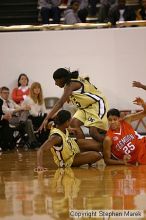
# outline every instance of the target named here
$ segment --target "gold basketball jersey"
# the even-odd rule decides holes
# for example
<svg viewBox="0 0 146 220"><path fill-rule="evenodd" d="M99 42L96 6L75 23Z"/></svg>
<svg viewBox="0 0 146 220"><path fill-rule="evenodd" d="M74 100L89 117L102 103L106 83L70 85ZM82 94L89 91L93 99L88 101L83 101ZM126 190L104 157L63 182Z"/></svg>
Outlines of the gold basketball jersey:
<svg viewBox="0 0 146 220"><path fill-rule="evenodd" d="M99 108L99 117L102 118L103 114L104 116L108 108L108 104L106 99L102 93L102 92L98 90L95 86L86 80L86 79L79 77L79 78L71 80L73 82L79 82L83 85L82 86L79 90L73 91L71 97L70 95L70 100L76 107L80 109L84 109L87 108L93 104L97 104Z"/></svg>
<svg viewBox="0 0 146 220"><path fill-rule="evenodd" d="M80 152L79 148L77 144L74 139L69 137L69 133L67 129L66 130L66 134L64 133L60 130L56 128L52 128L50 134L50 136L55 134L59 135L62 139L62 145L60 146L54 146L51 149L52 155L53 153L54 160L58 167L70 167L72 165L75 154Z"/></svg>

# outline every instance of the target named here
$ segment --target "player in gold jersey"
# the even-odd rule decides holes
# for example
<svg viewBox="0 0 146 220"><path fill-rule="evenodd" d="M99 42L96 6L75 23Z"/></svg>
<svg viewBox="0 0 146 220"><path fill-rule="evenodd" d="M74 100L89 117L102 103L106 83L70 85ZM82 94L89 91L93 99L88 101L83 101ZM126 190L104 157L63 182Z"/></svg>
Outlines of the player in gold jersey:
<svg viewBox="0 0 146 220"><path fill-rule="evenodd" d="M51 150L54 160L58 167L64 167L79 166L85 164L90 164L94 163L103 157L101 153L99 153L101 144L100 144L96 141L92 139L78 139L78 133L77 129L71 129L71 130L75 135L77 139L75 140L69 136L69 126L71 118L71 116L70 112L65 110L62 110L57 113L57 116L53 119L55 125L51 129L50 133L49 138L40 148L37 153L37 167L36 171L44 171L43 164L43 152L46 150ZM82 152L79 151L81 150Z"/></svg>
<svg viewBox="0 0 146 220"><path fill-rule="evenodd" d="M62 108L65 102L70 102L70 100L77 109L76 113L73 117L71 124L71 127L78 128L79 128L83 125L89 128L89 132L92 138L93 138L98 141L102 142L104 138L104 135L106 132L108 124L106 115L108 108L107 100L106 99L102 93L93 85L87 80L79 76L79 75L78 71L72 72L69 71L63 68L59 68L54 72L53 77L55 81L55 84L61 88L64 88L64 92L62 96L58 102L55 105L51 111L47 116L40 129L42 129L46 124L48 120L48 119L52 118L57 111ZM80 138L84 138L84 134L80 132L81 135Z"/></svg>

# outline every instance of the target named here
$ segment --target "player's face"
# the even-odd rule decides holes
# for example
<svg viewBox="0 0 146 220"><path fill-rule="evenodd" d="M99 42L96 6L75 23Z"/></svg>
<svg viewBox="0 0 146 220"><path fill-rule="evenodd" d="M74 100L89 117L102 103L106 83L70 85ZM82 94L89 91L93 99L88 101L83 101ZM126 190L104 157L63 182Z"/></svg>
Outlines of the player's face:
<svg viewBox="0 0 146 220"><path fill-rule="evenodd" d="M65 86L65 82L64 78L60 79L55 79L55 85L59 86L57 87L63 88Z"/></svg>
<svg viewBox="0 0 146 220"><path fill-rule="evenodd" d="M118 130L120 126L120 121L119 123L120 119L119 117L110 115L108 118L108 120L109 128L113 130Z"/></svg>
<svg viewBox="0 0 146 220"><path fill-rule="evenodd" d="M65 124L65 125L67 129L70 125L71 119L70 119L66 121Z"/></svg>

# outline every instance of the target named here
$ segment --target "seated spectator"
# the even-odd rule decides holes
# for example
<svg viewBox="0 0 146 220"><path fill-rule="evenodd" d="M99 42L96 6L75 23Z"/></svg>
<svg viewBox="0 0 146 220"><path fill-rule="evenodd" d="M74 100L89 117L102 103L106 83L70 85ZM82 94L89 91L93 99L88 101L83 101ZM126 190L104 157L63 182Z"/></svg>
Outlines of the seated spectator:
<svg viewBox="0 0 146 220"><path fill-rule="evenodd" d="M53 23L56 24L60 23L60 10L58 6L60 5L61 1L62 0L38 0L38 6L40 10L40 14L42 19L42 23L44 24L48 24L50 23L49 19L51 18L53 19Z"/></svg>
<svg viewBox="0 0 146 220"><path fill-rule="evenodd" d="M30 107L26 105L21 106L17 104L9 98L9 88L5 87L2 87L1 90L1 98L3 102L2 109L5 114L8 113L11 115L11 119L9 120L9 124L13 127L24 129L24 130L28 136L28 142L31 148L39 146L38 145L36 138L34 134L33 127L32 123L30 119L28 119L28 110L30 110Z"/></svg>
<svg viewBox="0 0 146 220"><path fill-rule="evenodd" d="M40 83L36 82L33 82L30 88L30 95L24 100L23 104L30 106L29 114L29 118L31 119L33 124L34 130L38 130L38 129L41 125L43 121L46 116L46 109L43 96L42 88ZM42 132L39 136L39 142L44 142L48 137L48 132Z"/></svg>
<svg viewBox="0 0 146 220"><path fill-rule="evenodd" d="M139 138L139 137L132 127L130 122L135 121L141 119L146 116L146 103L140 98L136 98L135 102L133 103L143 107L143 111L134 114L130 114L121 119L120 116L120 111L117 109L112 109L108 111L107 116L109 124L109 129L107 132L103 145L103 151L105 163L108 165L122 165L135 164L137 163L146 165L146 143L145 138L143 139Z"/></svg>
<svg viewBox="0 0 146 220"><path fill-rule="evenodd" d="M17 103L17 104L21 104L21 103L29 93L29 88L28 86L29 80L26 74L23 73L19 75L18 80L18 87L13 89L12 93L12 97L13 101Z"/></svg>
<svg viewBox="0 0 146 220"><path fill-rule="evenodd" d="M2 151L9 149L13 149L14 147L13 136L13 132L11 128L9 126L9 120L11 119L11 115L8 113L4 114L2 110L2 108L3 102L1 98L0 99L0 150L4 150Z"/></svg>
<svg viewBox="0 0 146 220"><path fill-rule="evenodd" d="M29 117L31 117L33 124L36 130L39 128L44 119L46 115L46 109L43 96L42 88L40 83L37 82L33 82L30 88L30 95L24 100L23 104L30 106L29 115Z"/></svg>
<svg viewBox="0 0 146 220"><path fill-rule="evenodd" d="M88 15L88 8L89 4L88 0L78 0L79 4L78 12L78 16L81 22L84 23L86 22L86 19ZM68 0L68 6L70 7L72 3L72 0Z"/></svg>
<svg viewBox="0 0 146 220"><path fill-rule="evenodd" d="M90 12L88 14L92 17L96 17L97 15L97 3L99 3L99 1L97 0L89 0L88 12Z"/></svg>
<svg viewBox="0 0 146 220"><path fill-rule="evenodd" d="M78 0L72 0L69 7L64 11L64 23L66 24L70 24L81 23L81 21L78 15L78 12L80 4Z"/></svg>
<svg viewBox="0 0 146 220"><path fill-rule="evenodd" d="M126 0L118 0L117 2L110 7L109 12L109 21L110 21L112 25L116 25L116 22L119 21L129 21L136 20L136 16L134 8L129 6L126 6Z"/></svg>
<svg viewBox="0 0 146 220"><path fill-rule="evenodd" d="M141 0L139 2L139 6L137 10L136 8L136 20L146 20L146 0Z"/></svg>
<svg viewBox="0 0 146 220"><path fill-rule="evenodd" d="M109 17L108 16L109 10L111 6L111 5L115 3L115 0L101 0L101 5L99 10L98 19L100 23L105 23L109 21Z"/></svg>
<svg viewBox="0 0 146 220"><path fill-rule="evenodd" d="M146 20L146 0L142 0L141 3L141 7L140 14L142 18L142 20Z"/></svg>

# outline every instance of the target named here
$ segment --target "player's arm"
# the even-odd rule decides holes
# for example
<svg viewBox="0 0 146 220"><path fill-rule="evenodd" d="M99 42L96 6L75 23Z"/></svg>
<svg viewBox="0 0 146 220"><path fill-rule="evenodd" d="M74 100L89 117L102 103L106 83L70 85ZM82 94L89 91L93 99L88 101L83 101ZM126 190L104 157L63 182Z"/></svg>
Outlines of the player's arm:
<svg viewBox="0 0 146 220"><path fill-rule="evenodd" d="M144 109L142 111L128 115L124 117L124 120L128 122L128 123L132 123L130 122L135 121L141 119L146 116L146 104L142 98L138 97L133 101L133 103L142 107Z"/></svg>
<svg viewBox="0 0 146 220"><path fill-rule="evenodd" d="M75 128L69 127L68 130L70 134L74 134L73 135L77 140L81 138L82 134L82 130L79 128Z"/></svg>
<svg viewBox="0 0 146 220"><path fill-rule="evenodd" d="M137 81L133 81L132 86L134 87L141 88L145 90L146 90L146 85L142 84L142 83Z"/></svg>
<svg viewBox="0 0 146 220"><path fill-rule="evenodd" d="M103 154L104 160L107 166L108 165L125 165L125 162L122 160L117 160L111 159L111 151L112 141L110 137L108 136L106 136L103 142Z"/></svg>
<svg viewBox="0 0 146 220"><path fill-rule="evenodd" d="M62 138L60 136L56 135L52 135L49 139L45 141L45 143L41 146L37 152L37 166L36 170L37 172L42 171L44 171L43 162L43 155L44 151L47 151L51 149L51 147L59 145L62 143Z"/></svg>
<svg viewBox="0 0 146 220"><path fill-rule="evenodd" d="M61 97L56 103L51 111L48 115L48 118L52 118L52 117L57 111L63 107L64 103L68 101L69 97L72 93L73 91L79 89L81 86L81 84L77 82L71 82L69 85L65 86L63 95Z"/></svg>
<svg viewBox="0 0 146 220"><path fill-rule="evenodd" d="M69 96L71 95L73 91L79 89L81 86L81 84L77 82L73 82L69 84L70 85L65 86L63 95L61 97L56 103L50 112L48 113L41 126L39 129L40 131L44 128L45 128L47 124L49 119L53 118L54 115L63 107L64 103L68 101L69 100Z"/></svg>

